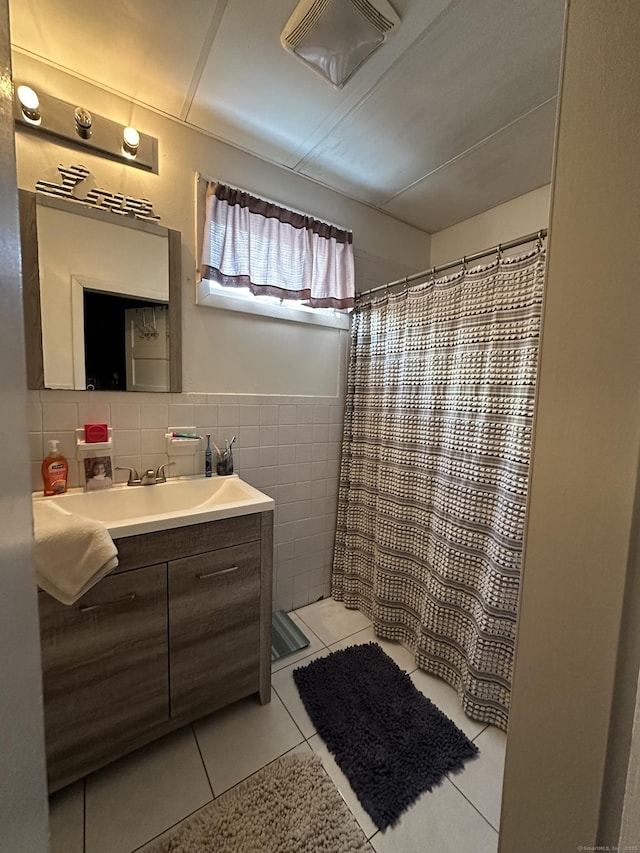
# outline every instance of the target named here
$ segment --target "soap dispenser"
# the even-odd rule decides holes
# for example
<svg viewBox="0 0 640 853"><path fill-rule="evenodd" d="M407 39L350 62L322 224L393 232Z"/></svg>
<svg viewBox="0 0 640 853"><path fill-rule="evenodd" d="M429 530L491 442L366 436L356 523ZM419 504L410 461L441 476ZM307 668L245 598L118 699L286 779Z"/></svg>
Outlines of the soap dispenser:
<svg viewBox="0 0 640 853"><path fill-rule="evenodd" d="M50 450L48 456L43 460L41 469L44 487L44 495L49 496L61 494L67 491L68 472L69 468L67 460L58 450L59 440L49 440L49 446Z"/></svg>

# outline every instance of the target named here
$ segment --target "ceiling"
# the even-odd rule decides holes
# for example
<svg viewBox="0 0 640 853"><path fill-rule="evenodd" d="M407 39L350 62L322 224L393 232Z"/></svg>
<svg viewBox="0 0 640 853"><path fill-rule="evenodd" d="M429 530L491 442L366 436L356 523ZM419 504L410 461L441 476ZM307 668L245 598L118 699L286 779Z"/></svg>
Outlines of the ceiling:
<svg viewBox="0 0 640 853"><path fill-rule="evenodd" d="M75 0L10 0L11 31L14 47L182 121L217 138L313 180L426 231L434 232L550 182L564 9L564 0L390 0L402 24L339 91L280 46L280 34L298 0L97 0L82 5Z"/></svg>

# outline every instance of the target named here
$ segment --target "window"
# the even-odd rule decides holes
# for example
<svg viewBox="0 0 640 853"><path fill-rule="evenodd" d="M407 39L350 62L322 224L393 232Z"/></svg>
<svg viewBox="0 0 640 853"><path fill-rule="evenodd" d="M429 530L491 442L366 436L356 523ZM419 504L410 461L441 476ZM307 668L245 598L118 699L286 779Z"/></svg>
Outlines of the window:
<svg viewBox="0 0 640 853"><path fill-rule="evenodd" d="M351 233L308 216L294 212L218 182L207 185L206 207L198 302L236 310L244 310L325 324L348 327L347 311L354 305L354 265Z"/></svg>

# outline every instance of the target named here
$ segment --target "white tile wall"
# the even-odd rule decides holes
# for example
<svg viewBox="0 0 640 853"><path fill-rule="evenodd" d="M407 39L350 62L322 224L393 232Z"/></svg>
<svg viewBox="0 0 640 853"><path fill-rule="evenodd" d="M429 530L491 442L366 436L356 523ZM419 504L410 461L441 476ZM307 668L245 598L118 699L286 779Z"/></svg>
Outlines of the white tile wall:
<svg viewBox="0 0 640 853"><path fill-rule="evenodd" d="M114 464L144 470L172 460L171 475L204 473L204 447L193 457L167 457L164 434L169 426L195 424L199 434L209 433L220 447L235 434L234 469L245 480L274 498L276 503L274 538L274 608L290 611L329 595L336 513L340 453L344 407L337 398L246 395L178 394L171 395L42 391L29 392L28 419L34 492L42 489L40 466L50 438L60 439L60 449L70 462L70 487L82 485L82 468L76 452L74 429L90 422L105 422L113 427ZM126 471L117 471L116 480L126 480Z"/></svg>

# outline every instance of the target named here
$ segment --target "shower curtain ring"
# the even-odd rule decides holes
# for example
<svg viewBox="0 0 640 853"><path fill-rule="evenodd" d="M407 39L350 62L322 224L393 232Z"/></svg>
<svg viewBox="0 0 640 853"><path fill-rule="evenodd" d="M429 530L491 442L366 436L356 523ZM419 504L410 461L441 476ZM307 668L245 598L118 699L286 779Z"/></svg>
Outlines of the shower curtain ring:
<svg viewBox="0 0 640 853"><path fill-rule="evenodd" d="M502 247L501 243L499 243L495 250L497 255L497 261L498 265L501 262L502 258Z"/></svg>
<svg viewBox="0 0 640 853"><path fill-rule="evenodd" d="M538 251L541 251L543 247L543 231L542 229L538 231L537 238L537 247Z"/></svg>
<svg viewBox="0 0 640 853"><path fill-rule="evenodd" d="M467 261L466 256L463 256L462 261L462 270L461 270L464 274L467 270Z"/></svg>

